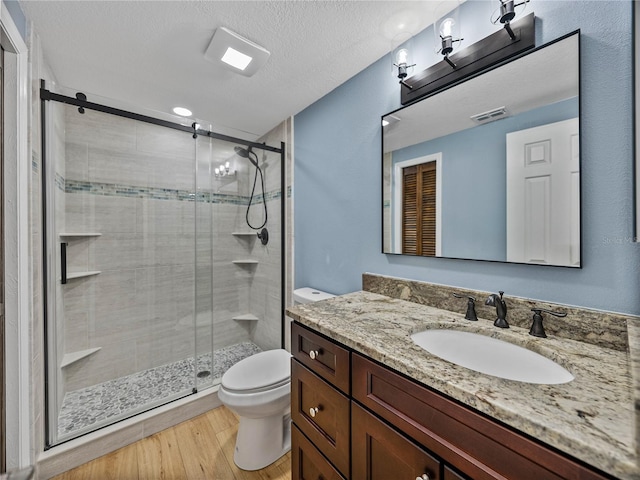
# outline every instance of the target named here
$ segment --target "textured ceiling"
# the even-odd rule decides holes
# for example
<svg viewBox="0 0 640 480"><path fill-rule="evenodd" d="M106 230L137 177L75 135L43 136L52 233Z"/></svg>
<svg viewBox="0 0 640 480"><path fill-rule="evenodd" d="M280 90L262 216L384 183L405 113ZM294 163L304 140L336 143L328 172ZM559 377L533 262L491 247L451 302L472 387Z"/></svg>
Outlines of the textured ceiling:
<svg viewBox="0 0 640 480"><path fill-rule="evenodd" d="M22 0L21 6L41 40L45 58L60 85L167 113L176 105L189 107L198 119L211 122L215 131L252 140L267 132L287 117L297 113L341 84L389 52L403 31L415 34L434 22L435 10L444 11L440 1L157 1L42 1ZM216 28L224 26L261 45L272 53L267 64L251 78L238 75L207 60L204 53ZM455 8L457 0L444 2Z"/></svg>

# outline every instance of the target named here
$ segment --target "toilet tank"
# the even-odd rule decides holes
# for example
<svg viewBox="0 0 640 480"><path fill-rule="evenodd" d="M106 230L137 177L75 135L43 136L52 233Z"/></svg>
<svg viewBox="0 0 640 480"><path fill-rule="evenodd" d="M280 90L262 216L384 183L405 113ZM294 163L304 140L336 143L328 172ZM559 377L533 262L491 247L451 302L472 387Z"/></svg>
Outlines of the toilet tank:
<svg viewBox="0 0 640 480"><path fill-rule="evenodd" d="M295 289L293 293L293 299L296 304L304 304L335 297L335 295L310 287L302 287L304 288Z"/></svg>

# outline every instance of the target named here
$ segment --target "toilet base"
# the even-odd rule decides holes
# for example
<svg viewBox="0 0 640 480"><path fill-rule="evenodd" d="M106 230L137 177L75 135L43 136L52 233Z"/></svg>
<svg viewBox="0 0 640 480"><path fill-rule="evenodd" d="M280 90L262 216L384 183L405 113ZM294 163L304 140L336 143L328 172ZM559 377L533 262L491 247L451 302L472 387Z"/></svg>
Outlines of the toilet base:
<svg viewBox="0 0 640 480"><path fill-rule="evenodd" d="M240 417L235 449L234 454L234 462L240 469L249 471L262 469L274 462L289 451L291 447L291 415L287 411L284 416L280 414L261 418L254 418Z"/></svg>

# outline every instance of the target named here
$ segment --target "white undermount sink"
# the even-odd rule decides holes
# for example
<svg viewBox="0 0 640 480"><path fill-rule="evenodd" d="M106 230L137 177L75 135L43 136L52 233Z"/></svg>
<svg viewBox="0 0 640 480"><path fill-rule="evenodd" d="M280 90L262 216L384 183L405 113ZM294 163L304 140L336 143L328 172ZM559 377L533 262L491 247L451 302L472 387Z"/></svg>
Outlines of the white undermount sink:
<svg viewBox="0 0 640 480"><path fill-rule="evenodd" d="M572 381L574 377L569 371L553 361L539 354L527 349L501 340L470 332L447 329L430 329L412 335L411 338L416 344L432 354L450 362L478 372L506 379L535 384L560 384Z"/></svg>

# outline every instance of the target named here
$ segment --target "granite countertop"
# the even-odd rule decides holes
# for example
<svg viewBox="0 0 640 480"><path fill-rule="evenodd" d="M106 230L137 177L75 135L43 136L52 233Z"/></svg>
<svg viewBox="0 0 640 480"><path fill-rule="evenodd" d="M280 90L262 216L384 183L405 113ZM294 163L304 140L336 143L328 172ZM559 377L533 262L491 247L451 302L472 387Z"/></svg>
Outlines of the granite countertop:
<svg viewBox="0 0 640 480"><path fill-rule="evenodd" d="M481 319L476 323L464 320L465 315L368 292L361 291L318 302L290 307L287 313L295 320L381 363L541 441L621 479L640 479L636 445L635 393L639 390L631 375L638 361L633 353L636 346L633 337L640 343L640 334L629 332L629 352L616 350L564 338L538 338L528 335L528 330L517 327L502 329L494 327L492 321ZM443 327L480 333L525 347L554 360L572 373L576 379L568 383L557 385L537 385L503 379L475 372L436 357L413 343L409 335L423 330Z"/></svg>

